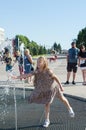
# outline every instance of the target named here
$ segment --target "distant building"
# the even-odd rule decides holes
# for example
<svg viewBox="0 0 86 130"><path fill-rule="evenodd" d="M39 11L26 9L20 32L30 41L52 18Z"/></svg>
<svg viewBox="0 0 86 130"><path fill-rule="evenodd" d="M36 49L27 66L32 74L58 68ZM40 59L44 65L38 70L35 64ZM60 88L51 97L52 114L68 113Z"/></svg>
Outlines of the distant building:
<svg viewBox="0 0 86 130"><path fill-rule="evenodd" d="M4 42L5 40L5 32L3 28L0 28L0 44Z"/></svg>
<svg viewBox="0 0 86 130"><path fill-rule="evenodd" d="M63 54L67 54L68 52L68 50L64 49L60 52Z"/></svg>

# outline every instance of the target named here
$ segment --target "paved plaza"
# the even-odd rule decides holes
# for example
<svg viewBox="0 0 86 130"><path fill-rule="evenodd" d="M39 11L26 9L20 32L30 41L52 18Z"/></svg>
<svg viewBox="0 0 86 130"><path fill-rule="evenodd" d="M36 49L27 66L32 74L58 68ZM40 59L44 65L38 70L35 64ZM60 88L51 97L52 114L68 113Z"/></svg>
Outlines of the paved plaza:
<svg viewBox="0 0 86 130"><path fill-rule="evenodd" d="M42 127L42 125L44 121L44 107L43 105L31 104L28 105L27 99L29 94L30 94L33 89L33 86L29 84L18 81L15 82L7 81L7 74L5 71L5 66L6 65L2 64L0 66L0 130L43 130L41 129L45 130L45 128ZM73 85L71 84L72 80L72 74L71 76L69 85L64 85L64 84L66 80L66 73L67 75L66 68L66 59L62 58L64 59L59 59L55 62L49 62L49 67L53 69L53 70L59 78L64 88L64 93L67 98L72 106L75 112L75 118L70 118L67 110L63 104L59 100L55 99L51 106L50 120L51 120L50 126L47 129L48 130L86 130L86 86L83 86L82 83L82 77L80 68L78 68L78 71L76 77L76 85ZM14 72L17 76L19 73L17 63L14 67ZM17 120L15 117L17 112ZM7 86L7 88L9 87L11 89L6 89ZM23 85L23 89L22 87ZM4 88L5 86L5 90ZM16 94L16 98L15 96Z"/></svg>

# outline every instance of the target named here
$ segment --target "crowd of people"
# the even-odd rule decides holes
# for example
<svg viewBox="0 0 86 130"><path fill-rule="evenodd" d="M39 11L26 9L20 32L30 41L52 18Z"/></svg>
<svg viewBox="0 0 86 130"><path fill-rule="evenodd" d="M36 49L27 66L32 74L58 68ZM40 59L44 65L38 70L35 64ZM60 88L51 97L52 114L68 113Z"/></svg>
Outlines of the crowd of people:
<svg viewBox="0 0 86 130"><path fill-rule="evenodd" d="M86 50L84 45L80 45L80 49L79 50L76 46L76 43L74 42L71 43L71 47L68 51L67 58L67 82L66 80L65 84L69 84L70 82L69 83L71 73L73 72L73 76L72 83L74 86L76 84L75 80L78 67L79 66L82 72L83 83L81 84L86 85Z"/></svg>
<svg viewBox="0 0 86 130"><path fill-rule="evenodd" d="M53 101L55 97L59 98L64 104L67 107L70 117L74 117L75 115L75 114L72 107L67 99L63 94L63 90L64 90L62 85L57 75L54 74L52 70L48 67L48 62L47 58L46 58L42 56L37 59L37 63L35 71L32 66L33 64L33 60L31 55L29 49L25 49L24 53L24 57L22 57L21 53L18 51L16 51L16 58L14 64L17 62L18 62L19 69L20 75L18 76L12 75L13 80L14 79L18 79L22 80L23 78L29 81L28 82L32 81L31 80L31 77L34 76L34 82L33 80L34 85L34 89L28 98L28 102L29 104L31 103L44 104L45 108L45 120L43 126L44 127L48 127L50 123L50 106ZM71 43L71 47L68 51L67 58L67 79L65 83L65 84L69 84L70 82L69 83L71 73L73 72L73 76L72 83L74 85L76 84L75 80L78 66L80 66L82 73L83 81L83 85L86 85L86 53L85 46L83 45L80 46L80 50L76 47L76 43L74 42ZM12 69L12 60L8 51L5 55L4 60L6 64L6 71Z"/></svg>
<svg viewBox="0 0 86 130"><path fill-rule="evenodd" d="M6 69L5 67L6 72L11 72L15 64L18 63L18 67L20 75L25 73L26 74L27 74L34 70L33 64L33 60L31 55L29 49L25 49L24 52L24 56L22 56L22 53L18 50L15 51L15 55L14 58L12 54L11 56L9 49L6 49L1 56L1 60L2 64L5 63L6 65ZM30 83L31 82L31 78L27 78L26 80L25 78L25 82ZM22 80L21 78L20 80Z"/></svg>

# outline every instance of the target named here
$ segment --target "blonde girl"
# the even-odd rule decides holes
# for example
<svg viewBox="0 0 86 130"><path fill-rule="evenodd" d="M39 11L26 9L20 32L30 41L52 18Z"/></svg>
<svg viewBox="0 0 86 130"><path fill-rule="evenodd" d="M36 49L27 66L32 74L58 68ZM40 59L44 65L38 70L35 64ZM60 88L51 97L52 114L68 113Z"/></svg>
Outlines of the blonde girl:
<svg viewBox="0 0 86 130"><path fill-rule="evenodd" d="M28 102L31 103L44 104L45 108L45 120L43 126L44 127L48 127L50 123L49 115L50 113L50 104L52 103L55 96L59 98L66 106L68 110L71 117L74 117L75 114L74 114L73 110L68 101L64 96L62 92L63 90L63 88L59 80L55 74L48 68L48 63L46 58L44 57L39 57L37 61L37 66L35 71L29 74L27 74L21 75L21 78L23 78L34 75L34 89L28 99ZM20 78L20 76L16 77L13 78Z"/></svg>
<svg viewBox="0 0 86 130"><path fill-rule="evenodd" d="M30 53L29 49L25 49L24 54L24 72L25 74L29 74L31 71L32 66L33 62L32 57L30 54ZM28 82L30 83L31 82L31 78L27 78L29 79L25 81Z"/></svg>

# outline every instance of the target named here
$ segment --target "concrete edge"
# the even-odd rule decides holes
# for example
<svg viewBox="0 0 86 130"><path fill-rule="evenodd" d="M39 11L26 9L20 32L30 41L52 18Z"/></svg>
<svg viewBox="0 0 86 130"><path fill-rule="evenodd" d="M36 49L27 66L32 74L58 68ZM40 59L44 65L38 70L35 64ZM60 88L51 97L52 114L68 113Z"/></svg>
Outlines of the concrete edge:
<svg viewBox="0 0 86 130"><path fill-rule="evenodd" d="M64 93L64 96L68 97L81 101L86 102L86 98L80 97L77 96Z"/></svg>

